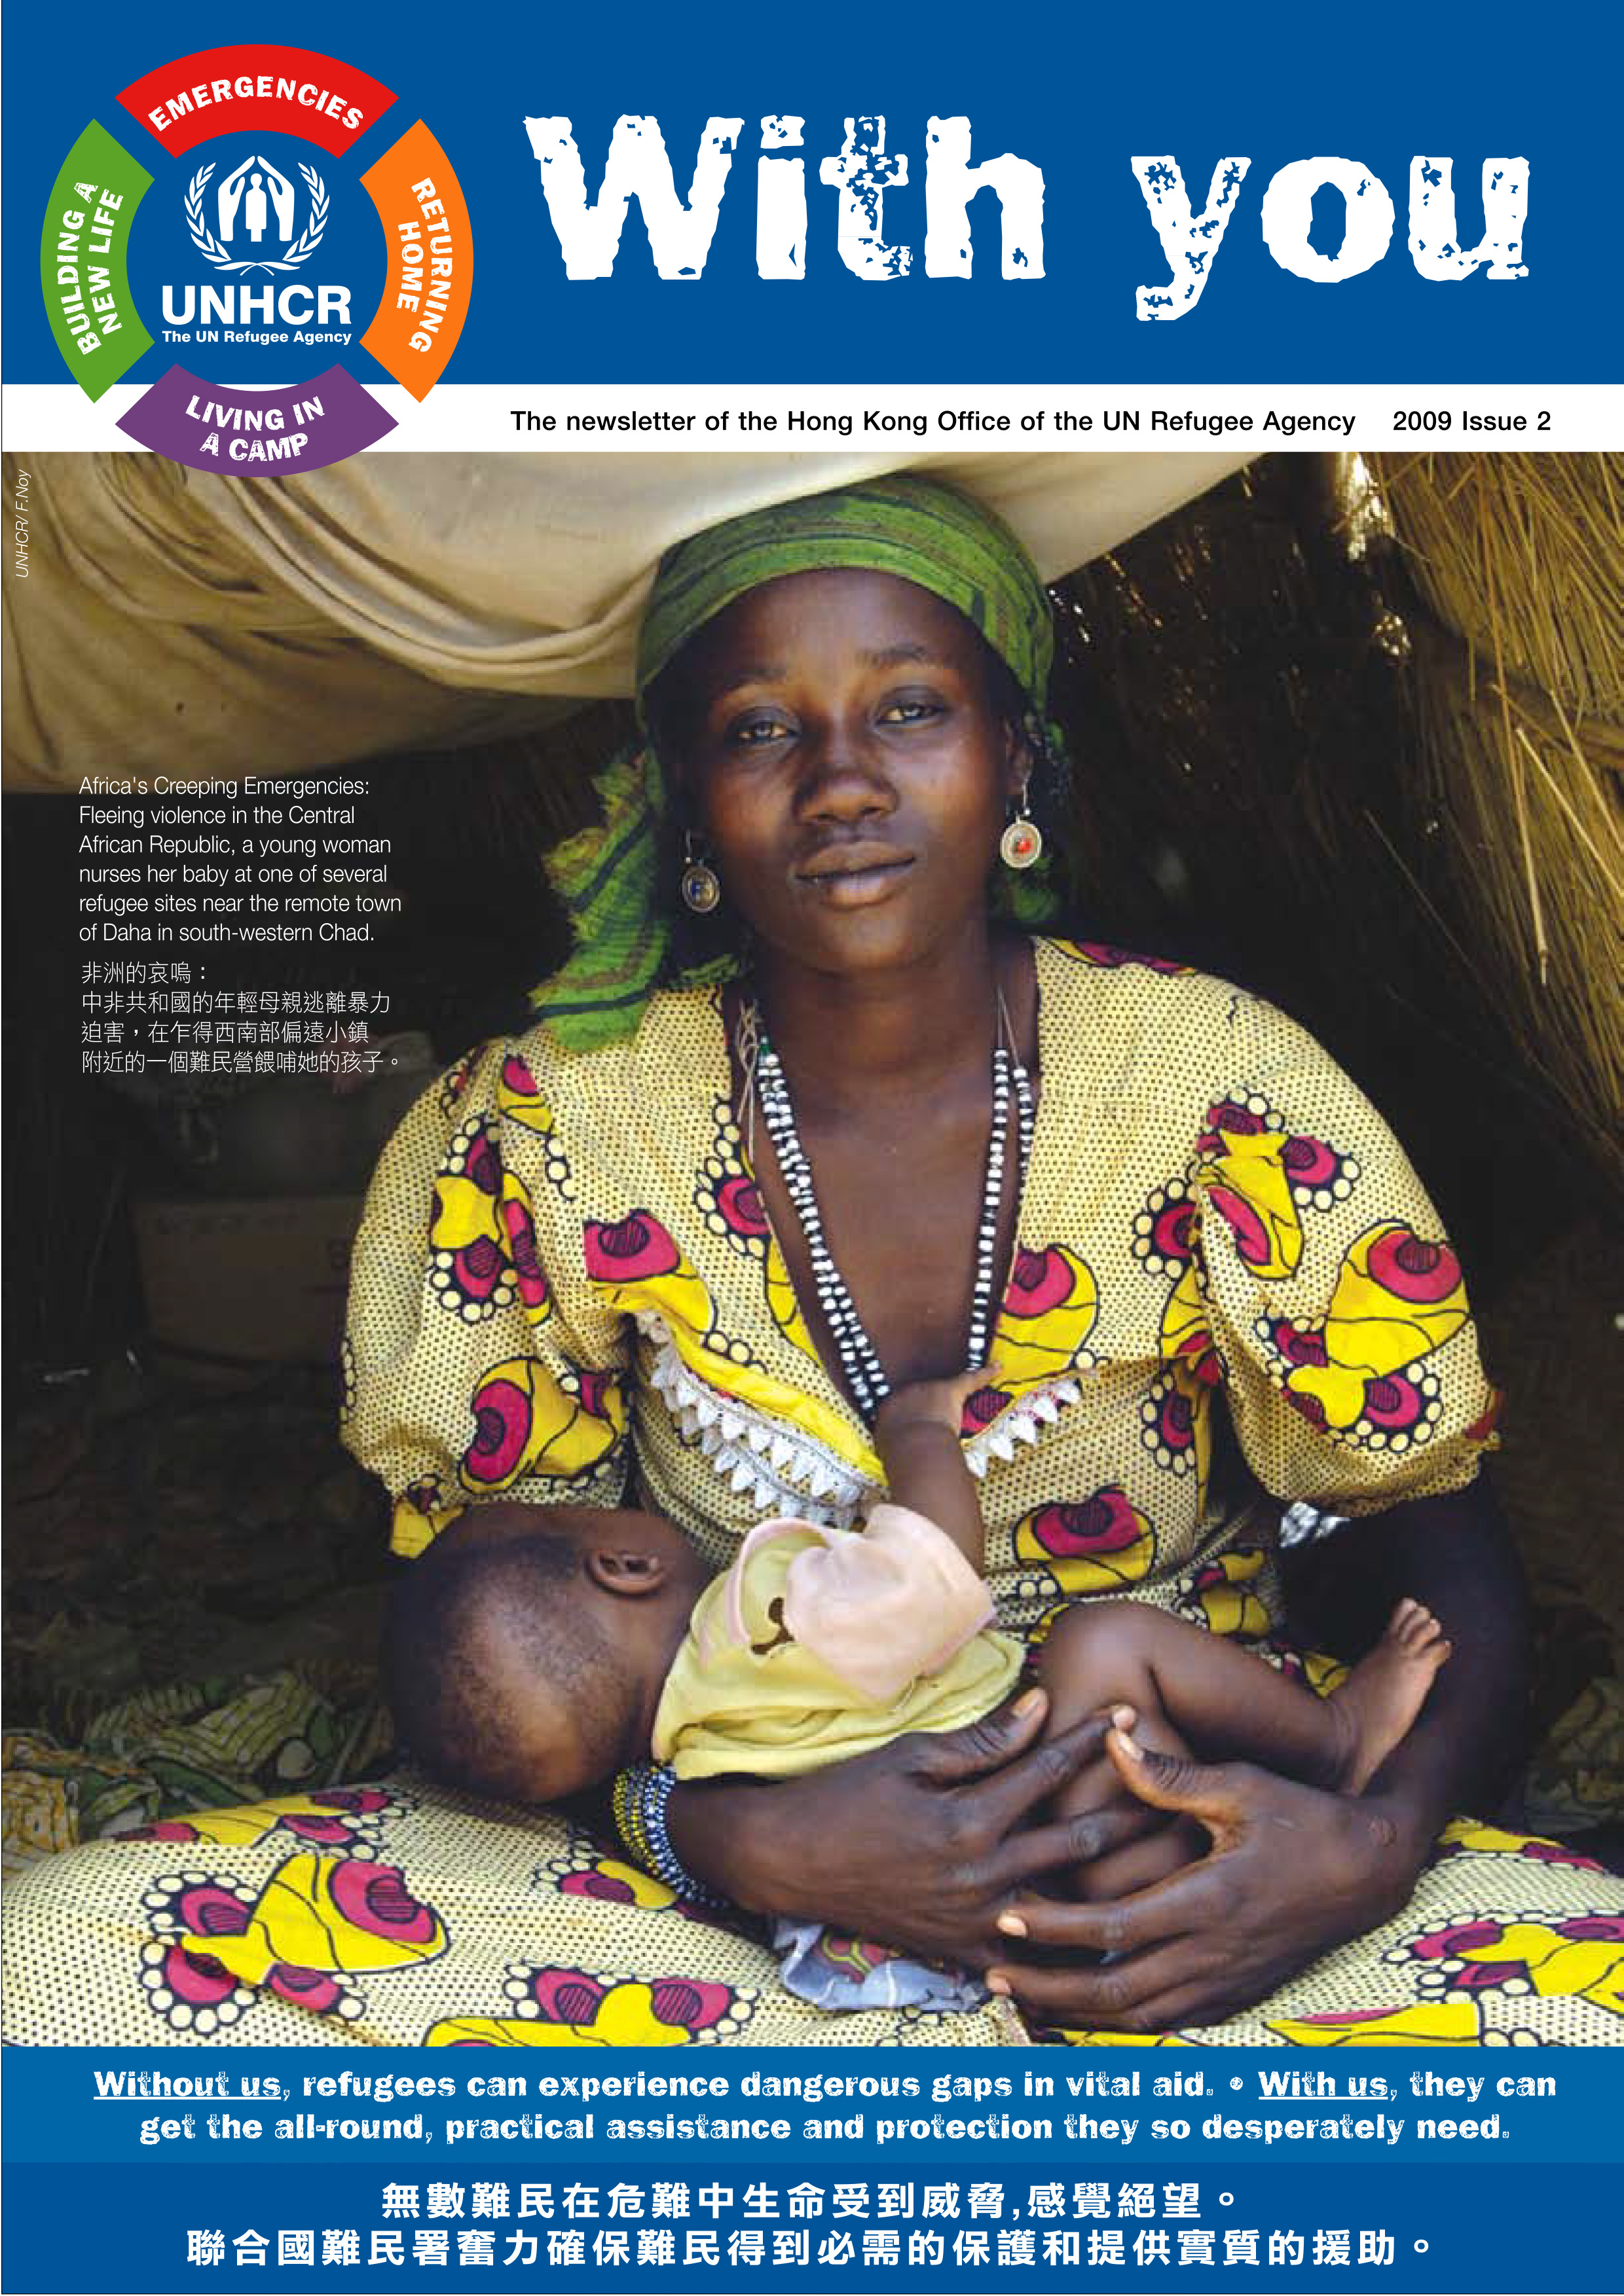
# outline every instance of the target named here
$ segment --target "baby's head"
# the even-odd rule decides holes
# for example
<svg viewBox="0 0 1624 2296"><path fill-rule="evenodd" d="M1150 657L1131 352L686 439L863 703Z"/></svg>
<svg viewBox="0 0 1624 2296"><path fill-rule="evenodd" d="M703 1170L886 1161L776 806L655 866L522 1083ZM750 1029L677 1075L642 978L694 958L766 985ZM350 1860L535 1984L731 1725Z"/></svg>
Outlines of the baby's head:
<svg viewBox="0 0 1624 2296"><path fill-rule="evenodd" d="M682 1533L660 1519L621 1511L570 1508L537 1521L533 1510L480 1510L414 1562L394 1591L387 1684L397 1730L418 1759L439 1776L473 1791L531 1804L547 1803L602 1783L627 1763L647 1758L659 1698L708 1573Z"/></svg>

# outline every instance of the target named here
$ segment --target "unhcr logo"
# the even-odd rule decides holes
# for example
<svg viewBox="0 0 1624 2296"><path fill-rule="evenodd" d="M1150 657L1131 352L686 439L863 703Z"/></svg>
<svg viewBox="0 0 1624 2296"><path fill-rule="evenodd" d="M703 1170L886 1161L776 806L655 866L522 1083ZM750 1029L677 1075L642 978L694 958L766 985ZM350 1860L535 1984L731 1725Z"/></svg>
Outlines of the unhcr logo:
<svg viewBox="0 0 1624 2296"><path fill-rule="evenodd" d="M166 341L291 341L303 348L328 342L342 347L350 341L351 291L348 285L277 279L298 270L319 250L332 204L322 174L308 160L291 160L280 167L264 148L256 148L229 166L211 160L197 168L182 195L185 223L192 242L220 279L220 283L166 283L161 292Z"/></svg>
<svg viewBox="0 0 1624 2296"><path fill-rule="evenodd" d="M421 401L443 373L469 310L472 268L470 217L451 160L421 119L387 144L374 132L396 100L392 91L355 66L310 51L256 42L209 49L160 64L119 93L140 140L133 151L93 119L66 154L48 198L41 232L41 277L52 330L70 373L93 402L126 376L148 385L119 423L139 444L197 469L254 474L261 464L316 470L369 447L395 427L395 418L365 385L380 372ZM314 258L342 282L370 247L359 193L381 226L386 253L381 295L358 340L352 284L311 276ZM166 171L164 226L131 266L135 215L156 178L135 152ZM229 381L178 363L218 347L226 353Z"/></svg>
<svg viewBox="0 0 1624 2296"><path fill-rule="evenodd" d="M312 165L297 163L309 199L306 227L294 237L298 193L295 184L261 153L252 153L221 180L206 207L206 194L216 170L213 161L199 168L189 183L184 201L191 239L210 264L228 272L293 270L304 263L321 243L331 203L323 179ZM233 245L239 236L257 250L267 241L266 252L239 256ZM209 209L217 221L217 236L210 223Z"/></svg>

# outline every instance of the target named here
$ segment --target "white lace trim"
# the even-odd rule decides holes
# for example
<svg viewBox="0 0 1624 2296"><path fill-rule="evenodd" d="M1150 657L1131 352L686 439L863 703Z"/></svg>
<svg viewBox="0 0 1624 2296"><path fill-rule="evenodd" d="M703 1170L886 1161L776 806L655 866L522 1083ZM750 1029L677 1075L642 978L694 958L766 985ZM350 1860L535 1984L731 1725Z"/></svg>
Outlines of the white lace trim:
<svg viewBox="0 0 1624 2296"><path fill-rule="evenodd" d="M657 1349L650 1377L682 1434L695 1441L718 1474L739 1495L749 1494L764 1514L789 1513L816 1524L848 1528L882 1492L830 1448L800 1429L759 1413L734 1395L722 1394L694 1374L678 1354L663 1324L652 1320L644 1328Z"/></svg>
<svg viewBox="0 0 1624 2296"><path fill-rule="evenodd" d="M964 1447L965 1463L973 1476L983 1480L993 1459L1012 1462L1017 1444L1029 1446L1038 1443L1042 1427L1057 1422L1062 1406L1077 1402L1080 1391L1077 1382L1064 1377L1024 1396L971 1440Z"/></svg>
<svg viewBox="0 0 1624 2296"><path fill-rule="evenodd" d="M770 1417L697 1377L678 1353L662 1321L638 1317L656 1352L649 1378L681 1432L697 1444L718 1474L766 1513L793 1513L808 1521L848 1529L883 1491L806 1431ZM1017 1446L1036 1445L1044 1426L1056 1423L1062 1407L1079 1400L1078 1382L1064 1377L1023 1397L964 1447L966 1464L973 1477L983 1480L992 1460L1012 1461Z"/></svg>

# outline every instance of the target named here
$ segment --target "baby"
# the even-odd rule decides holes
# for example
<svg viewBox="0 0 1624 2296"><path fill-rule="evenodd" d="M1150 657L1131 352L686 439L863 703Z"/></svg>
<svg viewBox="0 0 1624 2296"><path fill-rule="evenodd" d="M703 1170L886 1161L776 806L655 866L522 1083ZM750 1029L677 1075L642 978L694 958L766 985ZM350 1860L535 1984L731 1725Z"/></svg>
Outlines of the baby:
<svg viewBox="0 0 1624 2296"><path fill-rule="evenodd" d="M420 1558L398 1588L389 1689L398 1726L421 1760L454 1784L529 1804L546 1804L596 1786L651 1753L684 1780L735 1773L779 1777L839 1761L915 1729L947 1730L980 1718L1009 1693L1029 1660L1021 1644L992 1629L980 1504L957 1440L963 1402L986 1374L898 1389L882 1407L874 1431L890 1494L857 1533L774 1520L749 1533L729 1570L712 1579L687 1538L668 1521L632 1510L481 1508L461 1539ZM1409 1729L1450 1649L1432 1615L1413 1601L1399 1603L1381 1641L1325 1699L1235 1644L1143 1603L1087 1598L1064 1609L1030 1660L1048 1695L1050 1734L1107 1710L1118 1769L1144 1745L1213 1759L1247 1759L1323 1789L1357 1794ZM1144 1884L1205 1849L1199 1829L1175 1819L1154 1829L1126 1882L1119 1861L1111 1894ZM1055 1815L1093 1810L1126 1790L1105 1760L1088 1766L1061 1795ZM431 1646L443 1655L438 1669L415 1662Z"/></svg>

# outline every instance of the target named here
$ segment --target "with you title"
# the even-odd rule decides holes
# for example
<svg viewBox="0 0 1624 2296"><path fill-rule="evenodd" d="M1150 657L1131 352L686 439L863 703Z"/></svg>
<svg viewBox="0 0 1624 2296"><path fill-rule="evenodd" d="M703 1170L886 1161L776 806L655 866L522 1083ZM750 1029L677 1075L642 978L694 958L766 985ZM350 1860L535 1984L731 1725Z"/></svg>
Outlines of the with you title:
<svg viewBox="0 0 1624 2296"><path fill-rule="evenodd" d="M529 117L524 122L570 280L611 276L629 204L637 201L659 277L686 281L702 277L745 123L740 117L710 116L703 130L685 203L679 194L659 120L651 115L622 115L615 124L596 202L588 201L586 174L570 117ZM1397 220L1393 199L1374 171L1352 159L1319 156L1292 160L1275 170L1263 192L1258 217L1266 247L1283 270L1316 283L1336 283L1369 270L1386 257ZM971 203L983 189L992 192L1000 210L1003 277L1017 281L1045 276L1044 173L1034 162L1008 152L973 165L971 119L931 116L925 132L923 275L942 280L972 275ZM1530 169L1522 157L1489 157L1481 163L1482 235L1472 248L1459 243L1451 157L1417 154L1409 162L1408 250L1417 273L1431 282L1460 281L1484 266L1491 281L1526 277L1521 254ZM1199 304L1235 215L1252 161L1243 155L1219 158L1198 213L1177 158L1167 153L1130 159L1171 277L1136 289L1136 317L1149 322L1179 319ZM910 184L908 154L889 151L883 115L848 117L841 151L818 161L818 182L835 192L835 250L847 271L866 283L905 278L914 270L915 249L886 236L885 193ZM804 280L809 222L803 117L770 113L760 118L756 177L756 268L761 279ZM1316 195L1327 188L1341 194L1346 217L1341 247L1328 254L1313 243Z"/></svg>

